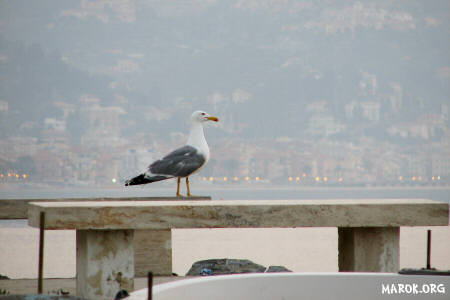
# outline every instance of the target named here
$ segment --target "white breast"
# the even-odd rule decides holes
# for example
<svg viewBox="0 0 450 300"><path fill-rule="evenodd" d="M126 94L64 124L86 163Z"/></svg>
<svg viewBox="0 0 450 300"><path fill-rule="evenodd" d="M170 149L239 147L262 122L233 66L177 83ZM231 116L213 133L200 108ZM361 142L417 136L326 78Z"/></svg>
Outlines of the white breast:
<svg viewBox="0 0 450 300"><path fill-rule="evenodd" d="M191 126L190 132L188 140L186 144L195 148L196 148L199 153L205 157L205 162L203 166L209 161L210 155L210 151L204 135L203 127L202 123L198 122L193 122Z"/></svg>

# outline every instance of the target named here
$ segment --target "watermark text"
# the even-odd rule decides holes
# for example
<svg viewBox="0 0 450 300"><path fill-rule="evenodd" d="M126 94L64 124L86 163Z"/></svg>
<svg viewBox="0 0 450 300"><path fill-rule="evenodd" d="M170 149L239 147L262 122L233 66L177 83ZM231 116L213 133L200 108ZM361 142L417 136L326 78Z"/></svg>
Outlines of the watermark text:
<svg viewBox="0 0 450 300"><path fill-rule="evenodd" d="M446 289L444 284L437 284L431 283L427 284L407 283L391 283L387 284L383 283L381 285L381 292L383 295L406 294L446 294Z"/></svg>

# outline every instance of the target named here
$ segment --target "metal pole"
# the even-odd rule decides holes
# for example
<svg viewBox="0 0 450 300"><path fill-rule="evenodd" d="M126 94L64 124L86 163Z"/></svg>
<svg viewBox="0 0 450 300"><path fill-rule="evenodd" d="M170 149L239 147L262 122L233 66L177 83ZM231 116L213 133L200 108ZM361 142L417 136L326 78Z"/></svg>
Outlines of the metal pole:
<svg viewBox="0 0 450 300"><path fill-rule="evenodd" d="M427 230L427 264L426 269L431 269L431 230Z"/></svg>
<svg viewBox="0 0 450 300"><path fill-rule="evenodd" d="M152 292L153 280L153 276L152 272L148 272L148 300L152 300Z"/></svg>
<svg viewBox="0 0 450 300"><path fill-rule="evenodd" d="M44 249L44 239L45 219L45 212L40 212L40 229L39 250L39 255L38 276L38 294L42 294L43 292L43 269Z"/></svg>

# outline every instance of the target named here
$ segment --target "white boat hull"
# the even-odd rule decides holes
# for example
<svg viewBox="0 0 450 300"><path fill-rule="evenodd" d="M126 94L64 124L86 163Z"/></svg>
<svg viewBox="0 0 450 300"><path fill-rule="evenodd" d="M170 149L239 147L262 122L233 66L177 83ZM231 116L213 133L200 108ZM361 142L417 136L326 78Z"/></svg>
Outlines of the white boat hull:
<svg viewBox="0 0 450 300"><path fill-rule="evenodd" d="M403 275L388 273L262 273L200 277L183 280L153 286L153 300L260 300L272 300L327 299L411 299L450 299L450 276ZM132 293L128 300L140 300L147 299L147 288Z"/></svg>

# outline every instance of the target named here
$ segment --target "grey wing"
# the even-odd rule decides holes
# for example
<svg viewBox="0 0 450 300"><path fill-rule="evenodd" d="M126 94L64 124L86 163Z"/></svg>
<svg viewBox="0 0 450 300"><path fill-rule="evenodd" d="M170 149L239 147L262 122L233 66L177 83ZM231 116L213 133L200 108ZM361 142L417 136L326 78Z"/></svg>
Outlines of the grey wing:
<svg viewBox="0 0 450 300"><path fill-rule="evenodd" d="M163 158L152 163L149 167L150 172L154 174L170 175L177 177L184 177L188 176L201 167L205 162L205 157L198 153L197 149L191 146L186 145L170 153Z"/></svg>

